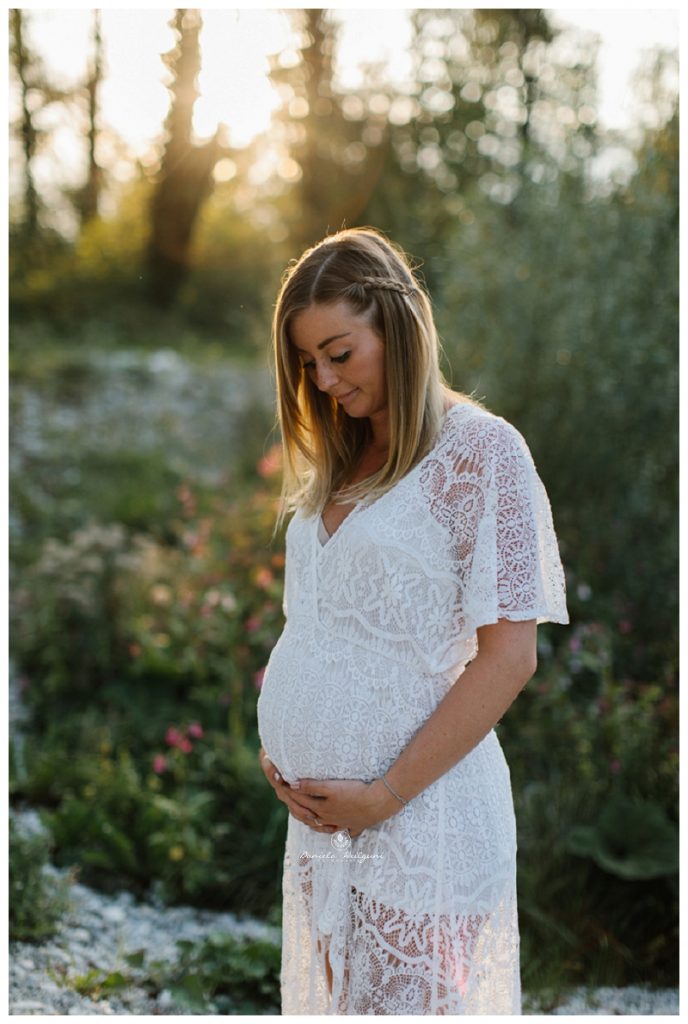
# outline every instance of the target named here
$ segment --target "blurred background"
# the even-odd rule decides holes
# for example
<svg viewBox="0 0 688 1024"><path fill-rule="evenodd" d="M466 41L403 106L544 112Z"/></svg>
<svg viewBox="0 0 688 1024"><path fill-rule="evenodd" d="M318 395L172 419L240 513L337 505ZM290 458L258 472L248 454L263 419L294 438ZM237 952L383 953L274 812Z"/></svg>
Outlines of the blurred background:
<svg viewBox="0 0 688 1024"><path fill-rule="evenodd" d="M249 914L278 925L286 814L259 772L255 705L265 663L282 627L283 536L272 537L280 472L269 345L270 317L282 270L304 247L341 226L375 224L412 254L432 296L450 381L514 423L526 437L550 498L567 577L570 627L540 626L538 673L498 728L511 769L519 831L519 892L524 990L551 993L575 984L677 984L678 756L677 722L678 12L454 9L382 11L331 9L10 10L10 318L11 808L11 935L34 942L58 925L58 890L43 893L36 871L42 859L77 870L81 881L106 892L128 889L140 899ZM226 962L195 989L196 1006L237 1013L225 984ZM246 984L246 1007L264 1013L276 991L276 959L263 949L264 986ZM46 830L39 852L18 826L18 811L38 810Z"/></svg>

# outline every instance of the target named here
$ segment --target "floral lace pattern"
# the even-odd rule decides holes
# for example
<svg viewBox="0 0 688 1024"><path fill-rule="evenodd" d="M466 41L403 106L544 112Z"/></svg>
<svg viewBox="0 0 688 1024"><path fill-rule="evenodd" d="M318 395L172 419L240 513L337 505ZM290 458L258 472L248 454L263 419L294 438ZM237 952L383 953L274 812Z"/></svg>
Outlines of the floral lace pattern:
<svg viewBox="0 0 688 1024"><path fill-rule="evenodd" d="M318 518L295 513L288 527L284 603L286 626L270 656L258 702L258 723L262 744L287 781L303 778L357 778L370 781L387 771L477 653L477 628L500 618L568 623L564 577L548 499L523 436L503 418L463 402L450 410L434 448L400 483L376 501L360 501L325 544L318 538ZM509 771L494 730L465 757L391 818L352 840L342 832L339 847L290 816L284 862L282 1014L461 1014L520 1013L519 939L516 898L516 832Z"/></svg>

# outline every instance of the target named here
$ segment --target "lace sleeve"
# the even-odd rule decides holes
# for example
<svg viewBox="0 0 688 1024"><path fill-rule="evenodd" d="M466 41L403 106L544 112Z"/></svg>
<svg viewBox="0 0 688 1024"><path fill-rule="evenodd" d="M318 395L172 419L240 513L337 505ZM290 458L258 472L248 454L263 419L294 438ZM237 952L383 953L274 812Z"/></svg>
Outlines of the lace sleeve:
<svg viewBox="0 0 688 1024"><path fill-rule="evenodd" d="M521 621L536 618L538 623L549 621L564 624L569 622L566 604L565 580L548 496L536 469L526 442L516 427L499 417L486 430L484 495L485 503L475 536L475 545L464 597L466 618L473 629L505 619Z"/></svg>

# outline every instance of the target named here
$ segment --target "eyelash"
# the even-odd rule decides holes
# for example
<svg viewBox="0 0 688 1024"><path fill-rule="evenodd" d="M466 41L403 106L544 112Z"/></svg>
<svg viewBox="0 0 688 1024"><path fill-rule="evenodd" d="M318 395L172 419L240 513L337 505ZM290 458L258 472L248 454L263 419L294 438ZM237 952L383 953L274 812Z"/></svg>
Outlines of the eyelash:
<svg viewBox="0 0 688 1024"><path fill-rule="evenodd" d="M336 357L331 357L332 362L340 364L346 362L350 355L350 352L346 352L341 355ZM303 363L302 365L304 370L309 370L313 369L315 365L312 361L308 363Z"/></svg>

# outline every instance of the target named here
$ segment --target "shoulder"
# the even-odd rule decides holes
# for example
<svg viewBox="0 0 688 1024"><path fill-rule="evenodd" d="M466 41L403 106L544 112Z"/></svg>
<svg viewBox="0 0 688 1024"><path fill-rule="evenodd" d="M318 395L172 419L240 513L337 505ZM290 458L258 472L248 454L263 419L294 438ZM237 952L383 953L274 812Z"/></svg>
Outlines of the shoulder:
<svg viewBox="0 0 688 1024"><path fill-rule="evenodd" d="M530 459L530 454L527 443L521 432L509 421L482 406L463 400L455 403L450 407L445 424L443 447L465 457L469 456L476 462L490 463L506 456L521 456Z"/></svg>

